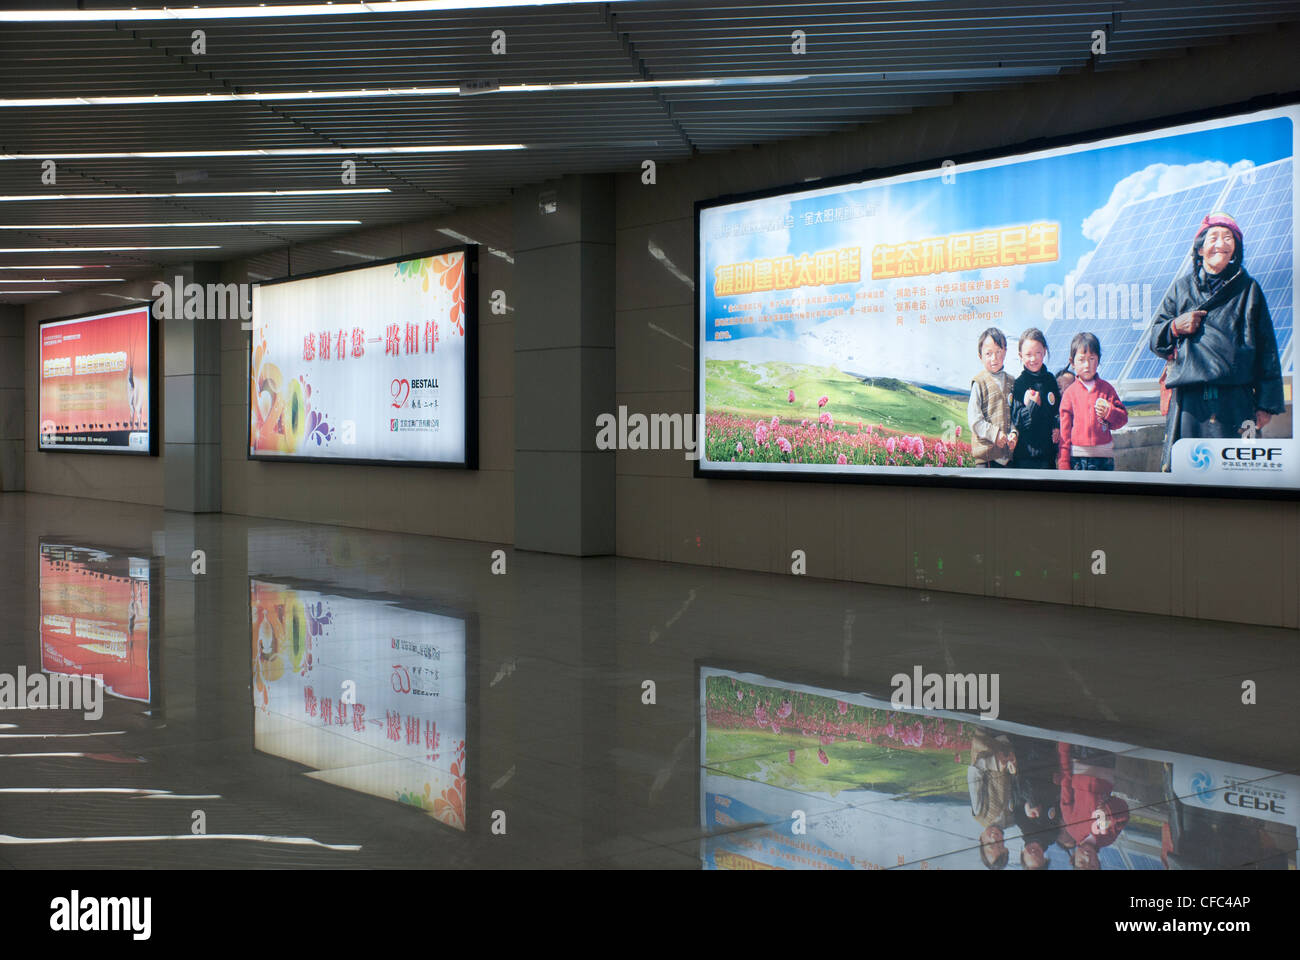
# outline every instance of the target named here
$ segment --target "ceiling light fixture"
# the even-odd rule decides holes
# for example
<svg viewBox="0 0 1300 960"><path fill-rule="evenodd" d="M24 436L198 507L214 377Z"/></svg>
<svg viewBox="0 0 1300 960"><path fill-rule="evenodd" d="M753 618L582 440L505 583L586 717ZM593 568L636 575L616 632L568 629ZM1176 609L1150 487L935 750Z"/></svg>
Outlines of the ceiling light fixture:
<svg viewBox="0 0 1300 960"><path fill-rule="evenodd" d="M327 189L273 190L142 193L39 194L17 195L0 195L0 202L55 201L60 200L120 200L174 198L197 198L272 197L348 195L391 193L391 188L333 188Z"/></svg>
<svg viewBox="0 0 1300 960"><path fill-rule="evenodd" d="M0 230L57 230L80 229L130 229L163 228L238 227L261 226L314 226L337 225L360 225L362 220L269 220L247 221L206 221L154 223L45 224L33 225L29 224L7 225L0 224Z"/></svg>
<svg viewBox="0 0 1300 960"><path fill-rule="evenodd" d="M342 148L338 147L247 149L237 150L151 151L86 153L18 153L0 154L0 160L48 160L147 159L164 159L202 157L251 157L369 155L423 154L518 150L526 149L524 144L485 144L481 145L458 145Z"/></svg>
<svg viewBox="0 0 1300 960"><path fill-rule="evenodd" d="M474 91L479 96L506 94L692 88L703 88L787 84L809 81L832 82L900 82L950 79L1001 79L1058 75L1061 69L1050 65L893 71L856 71L801 74L750 75L649 80L641 79L504 84L490 90ZM88 106L165 105L209 103L370 99L381 98L462 96L464 92L461 85L441 86L229 93L23 98L0 98L0 108L38 108Z"/></svg>
<svg viewBox="0 0 1300 960"><path fill-rule="evenodd" d="M221 249L221 245L197 245L165 246L96 246L90 247L82 246L60 247L24 247L6 248L0 247L0 253L8 254L19 253L75 253L98 252L123 252L146 251L175 250L210 250Z"/></svg>
<svg viewBox="0 0 1300 960"><path fill-rule="evenodd" d="M391 15L397 13L495 9L515 7L591 4L596 0L390 0L381 3L373 2L344 2L289 4L281 6L165 7L158 9L121 8L74 10L26 10L0 11L0 22L78 22L200 20L342 16L365 14ZM635 0L620 0L621 4Z"/></svg>

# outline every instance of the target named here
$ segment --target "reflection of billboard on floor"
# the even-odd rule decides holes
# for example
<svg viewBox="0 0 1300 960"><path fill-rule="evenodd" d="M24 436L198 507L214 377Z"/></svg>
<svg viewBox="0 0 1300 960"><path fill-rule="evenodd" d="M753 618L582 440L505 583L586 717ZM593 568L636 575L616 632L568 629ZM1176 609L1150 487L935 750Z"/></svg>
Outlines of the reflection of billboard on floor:
<svg viewBox="0 0 1300 960"><path fill-rule="evenodd" d="M1272 492L1300 489L1300 454L1291 425L1294 352L1296 153L1300 107L1287 106L1029 151L921 164L871 177L698 204L697 411L705 417L700 475L787 476L903 481L917 477L986 483L1182 486ZM1192 247L1202 230L1224 233L1224 262ZM1100 364L1078 367L1072 346L1085 333ZM1207 311L1196 329L1169 331L1170 322L1195 310ZM1036 330L1046 356L1035 356L1029 330Z"/></svg>
<svg viewBox="0 0 1300 960"><path fill-rule="evenodd" d="M706 833L700 853L708 869L1074 869L1145 870L1236 867L1248 864L1295 869L1300 777L943 711L905 711L869 696L781 683L756 675L705 667L701 671L701 820Z"/></svg>
<svg viewBox="0 0 1300 960"><path fill-rule="evenodd" d="M150 561L98 549L52 543L41 543L39 576L40 610L41 669L44 673L83 676L103 675L105 692L113 696L147 703L151 702L150 653Z"/></svg>
<svg viewBox="0 0 1300 960"><path fill-rule="evenodd" d="M40 450L68 450L147 454L155 452L153 429L156 407L153 385L152 329L149 304L129 309L40 324L38 437Z"/></svg>
<svg viewBox="0 0 1300 960"><path fill-rule="evenodd" d="M466 622L460 618L403 608L387 601L338 596L250 578L250 608L253 676L254 744L257 750L312 767L311 777L356 791L413 806L455 829L466 830Z"/></svg>

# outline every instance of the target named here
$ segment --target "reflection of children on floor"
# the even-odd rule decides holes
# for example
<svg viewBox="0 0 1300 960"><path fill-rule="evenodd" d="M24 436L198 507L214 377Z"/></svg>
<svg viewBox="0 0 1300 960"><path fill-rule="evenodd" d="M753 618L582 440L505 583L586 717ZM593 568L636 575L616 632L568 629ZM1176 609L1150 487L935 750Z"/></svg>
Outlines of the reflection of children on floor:
<svg viewBox="0 0 1300 960"><path fill-rule="evenodd" d="M1073 755L1069 744L1057 743L1063 846L1073 845L1073 864L1076 869L1100 869L1099 849L1113 843L1128 823L1130 809L1122 798L1112 795L1114 775L1114 754L1075 748Z"/></svg>
<svg viewBox="0 0 1300 960"><path fill-rule="evenodd" d="M1018 773L1012 778L1013 818L1025 842L1021 855L1021 865L1026 869L1043 869L1048 867L1047 849L1055 839L1061 827L1059 812L1059 788L1054 779L1058 766L1057 751L1052 743L1034 738L1011 736L1010 741L1015 754Z"/></svg>
<svg viewBox="0 0 1300 960"><path fill-rule="evenodd" d="M976 467L1005 467L1009 465L1016 446L1016 435L1011 423L1011 398L1014 381L1003 369L1007 347L1006 336L998 328L989 328L982 333L977 342L977 350L984 369L972 379L972 389L968 406L968 419L972 432L972 454Z"/></svg>
<svg viewBox="0 0 1300 960"><path fill-rule="evenodd" d="M967 773L972 815L985 828L981 835L980 857L989 869L1001 869L1006 866L1009 856L1006 850L1003 829L1013 822L1012 778L1017 769L1015 753L1009 740L1005 735L993 739L988 732L977 730L972 737L971 760Z"/></svg>

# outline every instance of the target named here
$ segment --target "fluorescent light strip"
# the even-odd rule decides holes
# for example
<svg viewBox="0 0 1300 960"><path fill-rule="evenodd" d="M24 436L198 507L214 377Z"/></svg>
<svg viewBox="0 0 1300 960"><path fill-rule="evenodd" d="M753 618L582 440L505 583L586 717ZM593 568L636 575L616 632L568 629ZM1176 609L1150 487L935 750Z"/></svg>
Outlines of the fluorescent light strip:
<svg viewBox="0 0 1300 960"><path fill-rule="evenodd" d="M123 842L132 843L177 840L239 840L284 845L313 846L335 851L357 851L361 849L360 845L324 843L311 838L250 834L191 834L169 835L132 835L29 838L0 834L0 845L41 845L87 843L110 843Z"/></svg>
<svg viewBox="0 0 1300 960"><path fill-rule="evenodd" d="M49 795L79 794L119 795L146 798L181 799L221 799L221 795L181 795L165 789L112 787L84 787L80 788L64 787L0 787L0 794L26 794Z"/></svg>
<svg viewBox="0 0 1300 960"><path fill-rule="evenodd" d="M459 85L442 86L262 92L119 96L102 96L0 99L0 108L38 108L74 106L167 105L209 103L325 100L457 96L462 93ZM474 95L529 93L717 87L791 83L819 78L815 75L797 74L793 75L753 75L655 80L630 79L626 80L507 84ZM862 79L883 79L883 73L861 74Z"/></svg>
<svg viewBox="0 0 1300 960"><path fill-rule="evenodd" d="M21 10L0 12L0 22L76 22L195 20L344 16L363 14L390 15L396 13L453 11L585 4L595 0L385 0L370 0L370 2L351 2L300 4L277 6L241 6L146 9L124 8L88 10Z"/></svg>
<svg viewBox="0 0 1300 960"><path fill-rule="evenodd" d="M60 200L112 200L178 198L201 198L320 196L391 193L390 188L340 188L334 189L266 190L203 192L141 193L36 194L26 195L0 195L0 202L53 201Z"/></svg>
<svg viewBox="0 0 1300 960"><path fill-rule="evenodd" d="M0 734L0 739L38 739L61 738L77 738L97 736L110 736L124 734L124 730L108 731L84 733L33 733L11 734Z"/></svg>
<svg viewBox="0 0 1300 960"><path fill-rule="evenodd" d="M0 248L0 253L65 253L154 251L161 250L200 250L221 249L221 245L201 245L165 246L112 246L86 247Z"/></svg>
<svg viewBox="0 0 1300 960"><path fill-rule="evenodd" d="M343 148L339 147L246 149L235 150L153 151L86 153L34 153L0 154L0 160L48 160L143 159L246 157L377 155L421 154L522 150L527 148L522 144L484 144L480 145L459 145Z"/></svg>
<svg viewBox="0 0 1300 960"><path fill-rule="evenodd" d="M347 220L280 220L236 221L205 221L158 223L111 223L89 224L29 224L7 225L0 224L0 230L25 230L116 229L173 228L273 226L313 226L336 225L358 225L363 221L349 219Z"/></svg>
<svg viewBox="0 0 1300 960"><path fill-rule="evenodd" d="M0 279L0 284L19 283L27 284L78 283L92 283L123 282L125 278L106 277L84 278L42 279ZM0 733L0 737L6 736Z"/></svg>
<svg viewBox="0 0 1300 960"><path fill-rule="evenodd" d="M502 94L724 87L785 84L809 81L870 82L1029 77L1058 75L1059 67L998 67L979 69L945 69L898 71L856 71L810 74L745 75L654 80L632 79L625 80L506 84L495 89L472 93L477 96ZM40 108L70 106L168 105L249 101L253 102L460 96L462 92L460 85L443 86L261 92L118 96L103 96L0 99L0 108Z"/></svg>
<svg viewBox="0 0 1300 960"><path fill-rule="evenodd" d="M0 296L15 295L54 294L62 293L62 290L0 290Z"/></svg>
<svg viewBox="0 0 1300 960"><path fill-rule="evenodd" d="M69 270L92 269L108 268L109 265L99 264L93 265L0 265L0 270Z"/></svg>

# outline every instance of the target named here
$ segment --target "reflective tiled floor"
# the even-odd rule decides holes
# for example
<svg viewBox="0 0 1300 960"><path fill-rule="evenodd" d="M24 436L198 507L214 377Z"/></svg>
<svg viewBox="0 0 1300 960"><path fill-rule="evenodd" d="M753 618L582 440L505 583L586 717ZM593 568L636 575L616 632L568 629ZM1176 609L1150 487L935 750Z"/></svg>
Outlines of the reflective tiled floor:
<svg viewBox="0 0 1300 960"><path fill-rule="evenodd" d="M0 595L8 612L0 638L0 675L103 673L107 690L100 719L72 710L5 710L0 721L0 864L13 867L137 867L708 868L712 867L1018 869L1026 862L1108 869L1293 868L1300 803L1300 725L1293 707L1300 667L1296 632L608 558L580 560L504 550L504 573L491 545L227 516L194 517L127 505L22 494L0 495ZM999 675L997 718L890 709L891 677L922 672ZM1257 683L1257 704L1242 704L1242 681Z"/></svg>

